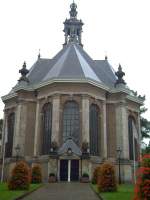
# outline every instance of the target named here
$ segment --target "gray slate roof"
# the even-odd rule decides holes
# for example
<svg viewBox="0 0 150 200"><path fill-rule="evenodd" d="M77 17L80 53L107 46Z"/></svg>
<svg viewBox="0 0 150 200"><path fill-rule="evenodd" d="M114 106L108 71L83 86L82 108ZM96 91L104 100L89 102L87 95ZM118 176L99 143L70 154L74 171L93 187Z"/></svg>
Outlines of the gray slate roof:
<svg viewBox="0 0 150 200"><path fill-rule="evenodd" d="M61 80L66 79L71 79L84 80L89 79L96 82L101 83L107 85L105 86L113 87L116 80L116 75L115 77L114 71L110 65L107 60L93 60L84 50L81 46L75 43L70 43L64 47L53 59L45 59L41 58L37 60L37 61L31 68L27 77L28 77L29 81L29 85L33 85L48 81L53 79L57 79Z"/></svg>

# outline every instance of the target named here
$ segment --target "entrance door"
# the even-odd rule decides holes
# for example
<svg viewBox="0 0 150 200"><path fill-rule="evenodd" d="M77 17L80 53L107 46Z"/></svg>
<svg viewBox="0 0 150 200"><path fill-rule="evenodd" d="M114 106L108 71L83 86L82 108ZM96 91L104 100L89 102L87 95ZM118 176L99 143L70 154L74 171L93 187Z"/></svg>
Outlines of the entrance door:
<svg viewBox="0 0 150 200"><path fill-rule="evenodd" d="M79 179L79 160L71 160L71 173L70 180L73 181L78 181Z"/></svg>
<svg viewBox="0 0 150 200"><path fill-rule="evenodd" d="M60 160L60 181L68 181L68 160Z"/></svg>

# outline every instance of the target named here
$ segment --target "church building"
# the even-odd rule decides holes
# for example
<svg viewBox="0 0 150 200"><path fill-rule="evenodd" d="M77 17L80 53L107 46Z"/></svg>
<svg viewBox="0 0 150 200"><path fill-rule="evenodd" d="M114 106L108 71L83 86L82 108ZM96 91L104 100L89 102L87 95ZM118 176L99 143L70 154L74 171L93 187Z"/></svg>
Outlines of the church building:
<svg viewBox="0 0 150 200"><path fill-rule="evenodd" d="M143 102L142 98L129 89L124 80L124 73L120 64L116 72L109 63L107 57L103 60L93 60L86 52L83 47L82 40L82 32L83 22L77 18L77 5L73 2L70 7L70 17L64 21L64 29L65 41L61 50L52 58L42 58L40 53L37 60L32 67L28 70L25 61L19 72L21 76L17 83L8 94L1 98L5 105L4 112L4 123L2 143L2 150L3 158L1 164L1 169L4 165L4 179L8 178L12 168L16 162L16 157L26 160L32 167L35 163L39 163L42 167L43 181L48 181L48 177L50 173L54 173L57 177L58 181L79 181L84 173L88 174L91 181L94 168L106 161L112 162L116 167L116 173L118 176L118 155L120 159L121 178L123 182L131 182L134 177L135 168L140 152L140 116L139 109Z"/></svg>

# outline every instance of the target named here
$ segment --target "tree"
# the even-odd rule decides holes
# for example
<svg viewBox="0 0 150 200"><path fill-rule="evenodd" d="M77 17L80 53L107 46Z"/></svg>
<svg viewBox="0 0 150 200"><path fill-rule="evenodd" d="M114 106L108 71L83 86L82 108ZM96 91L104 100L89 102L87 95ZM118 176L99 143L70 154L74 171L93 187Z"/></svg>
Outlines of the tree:
<svg viewBox="0 0 150 200"><path fill-rule="evenodd" d="M3 119L0 119L0 140L2 136L3 121Z"/></svg>
<svg viewBox="0 0 150 200"><path fill-rule="evenodd" d="M143 105L140 109L140 117L141 131L142 140L145 138L150 138L150 121L149 121L141 115L143 114L149 109L145 108L144 104L146 97L145 99L145 94L144 96L138 95L137 91L131 90L132 95L136 97L137 97L143 101Z"/></svg>
<svg viewBox="0 0 150 200"><path fill-rule="evenodd" d="M41 183L42 181L42 173L40 165L35 164L37 165L33 166L32 171L32 181L31 179L32 183Z"/></svg>
<svg viewBox="0 0 150 200"><path fill-rule="evenodd" d="M142 139L146 138L150 138L150 121L149 121L141 115L144 114L148 109L143 106L140 108L140 117L141 129L141 133Z"/></svg>
<svg viewBox="0 0 150 200"><path fill-rule="evenodd" d="M146 154L148 155L144 155L140 164L140 168L137 171L137 179L134 191L134 200L149 200L150 198L150 154Z"/></svg>
<svg viewBox="0 0 150 200"><path fill-rule="evenodd" d="M150 141L149 143L146 147L142 149L142 153L143 155L146 154L150 154Z"/></svg>
<svg viewBox="0 0 150 200"><path fill-rule="evenodd" d="M108 192L117 191L117 185L115 171L115 166L110 163L107 162L103 164L102 165L100 169L100 175L99 173L97 182L98 188L100 192Z"/></svg>
<svg viewBox="0 0 150 200"><path fill-rule="evenodd" d="M12 169L11 177L8 183L8 186L9 190L28 190L30 186L30 182L31 178L30 170L26 162L22 161L19 161L15 166L13 170Z"/></svg>
<svg viewBox="0 0 150 200"><path fill-rule="evenodd" d="M0 134L2 132L3 126L3 119L0 119Z"/></svg>

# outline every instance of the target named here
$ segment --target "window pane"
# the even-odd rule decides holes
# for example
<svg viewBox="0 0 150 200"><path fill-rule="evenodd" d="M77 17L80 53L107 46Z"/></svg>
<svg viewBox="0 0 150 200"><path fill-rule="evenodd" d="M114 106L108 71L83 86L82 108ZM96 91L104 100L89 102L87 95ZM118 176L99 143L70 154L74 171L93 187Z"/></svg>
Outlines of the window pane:
<svg viewBox="0 0 150 200"><path fill-rule="evenodd" d="M99 141L98 143L99 137L98 138L99 132L99 109L97 105L92 104L90 107L90 153L93 155L98 155L99 153L99 145L98 147Z"/></svg>
<svg viewBox="0 0 150 200"><path fill-rule="evenodd" d="M134 158L133 143L133 126L134 120L132 116L129 116L128 121L128 130L129 144L129 156L130 160L133 160Z"/></svg>
<svg viewBox="0 0 150 200"><path fill-rule="evenodd" d="M44 105L43 108L43 139L42 154L49 154L51 142L51 138L52 124L52 107L50 103L48 103Z"/></svg>
<svg viewBox="0 0 150 200"><path fill-rule="evenodd" d="M5 155L7 157L11 157L12 155L13 142L14 130L15 119L15 115L16 114L12 113L8 116L7 124L8 128L8 133L6 146Z"/></svg>
<svg viewBox="0 0 150 200"><path fill-rule="evenodd" d="M63 118L63 140L64 142L69 138L67 137L71 137L78 145L79 141L79 137L80 125L79 112L79 108L77 103L73 101L70 101L66 103L64 107Z"/></svg>

